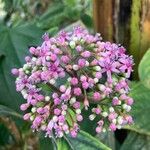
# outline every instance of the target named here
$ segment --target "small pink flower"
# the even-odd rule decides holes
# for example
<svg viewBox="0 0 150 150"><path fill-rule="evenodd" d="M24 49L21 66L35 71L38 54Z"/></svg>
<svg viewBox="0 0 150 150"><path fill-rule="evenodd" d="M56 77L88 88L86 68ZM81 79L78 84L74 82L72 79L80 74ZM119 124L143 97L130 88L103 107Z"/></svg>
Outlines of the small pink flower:
<svg viewBox="0 0 150 150"><path fill-rule="evenodd" d="M80 52L84 49L79 45L76 47L76 49L79 53Z"/></svg>
<svg viewBox="0 0 150 150"><path fill-rule="evenodd" d="M132 98L128 98L126 101L128 105L132 105L134 101L133 100Z"/></svg>
<svg viewBox="0 0 150 150"><path fill-rule="evenodd" d="M30 113L28 113L24 115L23 118L25 120L29 120L30 116L31 116Z"/></svg>
<svg viewBox="0 0 150 150"><path fill-rule="evenodd" d="M111 123L109 127L111 130L111 131L115 131L116 129L116 125L112 123Z"/></svg>
<svg viewBox="0 0 150 150"><path fill-rule="evenodd" d="M84 59L79 59L78 62L79 67L83 68L83 66L84 68L86 64L86 60Z"/></svg>
<svg viewBox="0 0 150 150"><path fill-rule="evenodd" d="M64 93L66 90L66 86L65 85L61 85L59 89L60 89L60 91Z"/></svg>
<svg viewBox="0 0 150 150"><path fill-rule="evenodd" d="M82 92L80 88L74 88L74 94L77 96L81 95Z"/></svg>
<svg viewBox="0 0 150 150"><path fill-rule="evenodd" d="M50 59L50 60L55 61L56 61L57 57L57 55L55 54L51 54Z"/></svg>
<svg viewBox="0 0 150 150"><path fill-rule="evenodd" d="M25 60L26 62L30 62L31 61L31 57L27 56L26 55Z"/></svg>
<svg viewBox="0 0 150 150"><path fill-rule="evenodd" d="M99 108L95 108L94 111L97 115L101 113L101 109Z"/></svg>
<svg viewBox="0 0 150 150"><path fill-rule="evenodd" d="M113 112L114 113L110 113L108 117L109 120L111 121L117 117L117 114Z"/></svg>
<svg viewBox="0 0 150 150"><path fill-rule="evenodd" d="M82 86L84 89L88 89L89 87L89 83L88 82L84 82L83 81Z"/></svg>
<svg viewBox="0 0 150 150"><path fill-rule="evenodd" d="M90 63L92 66L96 66L98 63L97 59L95 59Z"/></svg>
<svg viewBox="0 0 150 150"><path fill-rule="evenodd" d="M74 108L76 109L80 108L80 102L75 102L73 105Z"/></svg>
<svg viewBox="0 0 150 150"><path fill-rule="evenodd" d="M78 83L78 79L74 77L70 79L72 80L70 81L72 85L77 85Z"/></svg>
<svg viewBox="0 0 150 150"><path fill-rule="evenodd" d="M70 133L72 138L76 138L77 136L77 132L73 130L71 130Z"/></svg>
<svg viewBox="0 0 150 150"><path fill-rule="evenodd" d="M87 58L91 56L91 52L87 51L85 51L81 53L81 56Z"/></svg>
<svg viewBox="0 0 150 150"><path fill-rule="evenodd" d="M30 47L29 51L30 51L31 54L35 54L36 50L36 48L34 47Z"/></svg>
<svg viewBox="0 0 150 150"><path fill-rule="evenodd" d="M61 60L64 64L68 64L70 60L68 56L67 55L63 55L61 58Z"/></svg>
<svg viewBox="0 0 150 150"><path fill-rule="evenodd" d="M97 128L96 126L96 133L101 133L102 129L99 125Z"/></svg>
<svg viewBox="0 0 150 150"><path fill-rule="evenodd" d="M102 73L100 72L96 72L95 77L98 79L102 78Z"/></svg>
<svg viewBox="0 0 150 150"><path fill-rule="evenodd" d="M27 110L30 105L27 103L25 104L21 104L20 109L23 111Z"/></svg>
<svg viewBox="0 0 150 150"><path fill-rule="evenodd" d="M93 98L95 101L99 101L101 98L101 96L99 92L94 92L93 97Z"/></svg>
<svg viewBox="0 0 150 150"><path fill-rule="evenodd" d="M54 104L57 105L58 105L62 102L61 101L59 98L55 98L54 100Z"/></svg>
<svg viewBox="0 0 150 150"><path fill-rule="evenodd" d="M85 82L87 79L87 77L82 75L80 78L80 81Z"/></svg>
<svg viewBox="0 0 150 150"><path fill-rule="evenodd" d="M119 104L119 99L116 97L114 97L112 101L112 103L114 106Z"/></svg>
<svg viewBox="0 0 150 150"><path fill-rule="evenodd" d="M11 72L12 74L18 76L19 74L19 73L18 69L14 68L11 70Z"/></svg>
<svg viewBox="0 0 150 150"><path fill-rule="evenodd" d="M57 108L55 109L54 110L54 114L58 116L59 114L60 116L61 110Z"/></svg>
<svg viewBox="0 0 150 150"><path fill-rule="evenodd" d="M83 119L82 115L77 115L77 121L81 122Z"/></svg>

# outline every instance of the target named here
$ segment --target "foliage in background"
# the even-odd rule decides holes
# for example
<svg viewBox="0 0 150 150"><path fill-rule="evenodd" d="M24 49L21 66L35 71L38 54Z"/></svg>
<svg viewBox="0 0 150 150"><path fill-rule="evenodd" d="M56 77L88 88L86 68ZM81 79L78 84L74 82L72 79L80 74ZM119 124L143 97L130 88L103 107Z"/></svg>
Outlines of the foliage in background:
<svg viewBox="0 0 150 150"><path fill-rule="evenodd" d="M0 16L0 149L4 150L8 149L12 149L15 147L16 150L25 149L30 149L30 148L43 150L48 149L68 150L72 149L74 150L78 149L82 150L86 149L93 150L105 150L109 149L108 146L114 150L129 150L129 146L131 150L139 150L143 149L148 150L150 146L150 141L149 143L150 135L149 117L150 109L150 75L150 50L146 53L139 66L139 71L140 81L131 83L131 89L132 87L131 95L135 101L133 108L133 115L135 119L135 124L129 128L127 125L126 129L129 130L127 137L122 145L113 133L105 133L96 136L92 131L96 123L90 124L86 124L86 119L81 127L82 131L76 140L68 137L62 140L56 141L55 139L51 140L43 137L42 133L39 135L33 134L29 129L29 123L26 123L21 119L22 115L19 110L19 106L23 101L19 94L16 93L15 88L14 79L9 72L12 67L20 67L24 61L23 59L27 52L28 46L40 44L41 35L45 32L49 32L51 36L55 34L61 29L79 20L80 20L91 30L93 26L92 17L92 13L91 0L25 0L0 0L0 13L3 12L3 17ZM88 112L84 112L85 117L88 116ZM104 142L107 146L102 144L100 141Z"/></svg>

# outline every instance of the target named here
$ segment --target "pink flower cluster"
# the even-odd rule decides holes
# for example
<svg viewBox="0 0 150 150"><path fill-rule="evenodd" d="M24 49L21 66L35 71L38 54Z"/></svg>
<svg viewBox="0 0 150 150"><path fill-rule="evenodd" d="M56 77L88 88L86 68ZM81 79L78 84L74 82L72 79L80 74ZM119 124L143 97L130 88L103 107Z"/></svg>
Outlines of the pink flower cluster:
<svg viewBox="0 0 150 150"><path fill-rule="evenodd" d="M21 110L25 111L24 120L30 120L32 123L31 129L39 131L44 131L46 135L51 137L53 133L57 137L61 137L65 134L69 134L73 137L76 137L80 128L79 123L84 119L82 115L82 109L90 110L91 114L89 117L89 121L93 121L96 117L98 121L96 129L97 133L108 130L114 131L127 124L131 124L133 120L129 114L133 100L132 98L128 96L129 91L128 80L132 71L133 61L132 57L125 54L125 48L114 43L106 42L102 42L101 40L100 34L93 35L89 34L86 30L80 27L76 27L72 32L61 31L56 37L49 37L46 33L43 37L44 40L41 46L35 47L30 47L29 50L32 56L26 56L25 59L26 62L21 69L12 69L12 73L17 76L16 81L16 90L21 93L26 102L20 106Z"/></svg>

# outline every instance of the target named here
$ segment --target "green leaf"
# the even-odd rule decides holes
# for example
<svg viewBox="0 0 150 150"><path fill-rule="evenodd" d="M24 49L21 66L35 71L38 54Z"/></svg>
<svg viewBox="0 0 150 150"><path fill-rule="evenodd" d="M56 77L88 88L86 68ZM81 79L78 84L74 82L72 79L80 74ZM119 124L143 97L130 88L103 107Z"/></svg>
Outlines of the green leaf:
<svg viewBox="0 0 150 150"><path fill-rule="evenodd" d="M62 139L57 139L57 149L60 150L73 150L69 147L69 143L68 145L67 140L66 142L64 138L60 138Z"/></svg>
<svg viewBox="0 0 150 150"><path fill-rule="evenodd" d="M86 26L90 28L94 27L93 26L93 22L92 17L87 14L81 14L81 19Z"/></svg>
<svg viewBox="0 0 150 150"><path fill-rule="evenodd" d="M105 145L95 138L93 137L89 134L83 131L80 131L78 134L77 138L72 138L69 136L67 136L67 140L68 144L72 146L73 148L73 150L110 150L110 148ZM67 150L71 150L71 148L69 149L65 149Z"/></svg>
<svg viewBox="0 0 150 150"><path fill-rule="evenodd" d="M130 150L128 149L133 150L149 150L150 146L150 136L148 136L136 133L137 132L130 132L123 144L120 150Z"/></svg>
<svg viewBox="0 0 150 150"><path fill-rule="evenodd" d="M116 144L114 132L111 132L107 131L109 132L104 132L97 135L97 138L101 140L100 141L104 143L105 145L109 146L112 150L116 150Z"/></svg>
<svg viewBox="0 0 150 150"><path fill-rule="evenodd" d="M45 135L41 133L39 136L39 149L42 150L46 150L47 149L51 150L55 150L52 143L52 139L47 137L47 138L43 136Z"/></svg>
<svg viewBox="0 0 150 150"><path fill-rule="evenodd" d="M143 82L145 86L150 88L150 48L145 54L142 59L139 65L139 71L138 69L139 73L139 76L141 81Z"/></svg>
<svg viewBox="0 0 150 150"><path fill-rule="evenodd" d="M0 116L11 116L19 118L23 118L21 117L23 116L13 110L5 106L1 105L0 106Z"/></svg>
<svg viewBox="0 0 150 150"><path fill-rule="evenodd" d="M150 121L149 117L150 111L150 90L143 85L143 84L139 82L139 83L134 84L134 85L131 91L130 95L134 100L135 102L132 107L132 112L131 110L132 115L134 118L134 125L130 126L128 126L125 128L133 130L137 132L146 134L150 135Z"/></svg>
<svg viewBox="0 0 150 150"><path fill-rule="evenodd" d="M0 60L0 104L6 105L7 106L14 110L19 111L19 106L22 102L23 104L23 99L15 90L15 79L11 74L11 69L15 67L19 68L24 62L24 58L28 53L28 46L35 45L39 43L41 38L42 32L41 30L34 25L32 24L25 24L27 25L17 26L19 27L9 28L4 26L0 26L0 54L4 55L5 56L1 59Z"/></svg>
<svg viewBox="0 0 150 150"><path fill-rule="evenodd" d="M1 138L0 143L0 150L2 145L3 146L4 146L8 144L12 144L14 141L12 136L10 132L4 124L0 123L0 140Z"/></svg>
<svg viewBox="0 0 150 150"><path fill-rule="evenodd" d="M64 4L70 7L74 7L76 4L76 0L64 0Z"/></svg>

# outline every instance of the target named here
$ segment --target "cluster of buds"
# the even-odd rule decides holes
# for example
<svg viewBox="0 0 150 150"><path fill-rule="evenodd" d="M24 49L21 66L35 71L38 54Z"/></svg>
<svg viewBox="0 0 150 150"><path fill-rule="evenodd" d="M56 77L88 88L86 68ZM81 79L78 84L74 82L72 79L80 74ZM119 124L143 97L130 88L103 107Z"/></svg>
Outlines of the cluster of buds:
<svg viewBox="0 0 150 150"><path fill-rule="evenodd" d="M128 96L129 91L128 80L132 71L133 61L132 57L125 54L125 48L114 43L106 42L102 42L101 34L92 35L88 33L88 31L80 27L75 27L72 32L61 31L56 37L49 37L46 33L43 37L43 42L41 46L35 47L30 47L29 50L32 56L26 56L25 59L26 62L21 69L12 69L12 73L16 76L16 90L21 93L26 102L20 106L21 110L25 111L24 120L30 120L32 123L31 129L45 132L45 135L50 137L54 135L61 138L65 134L69 134L73 137L76 137L80 128L78 123L83 120L82 109L91 111L91 115L89 117L89 121L98 120L96 130L97 133L104 132L107 130L116 131L114 130L119 129L124 125L132 123L132 118L129 114L133 100L132 98Z"/></svg>

